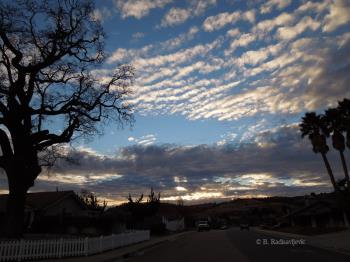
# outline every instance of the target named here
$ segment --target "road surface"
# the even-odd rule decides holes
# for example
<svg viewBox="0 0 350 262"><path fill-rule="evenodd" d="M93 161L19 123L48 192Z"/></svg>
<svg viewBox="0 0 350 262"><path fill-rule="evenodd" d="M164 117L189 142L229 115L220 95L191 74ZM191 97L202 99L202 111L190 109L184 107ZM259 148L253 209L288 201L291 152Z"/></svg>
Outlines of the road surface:
<svg viewBox="0 0 350 262"><path fill-rule="evenodd" d="M227 230L212 230L208 232L194 232L164 243L150 249L132 255L131 257L123 260L129 262L229 262L244 262L248 261L257 262L287 262L291 261L296 262L301 262L305 261L310 262L331 262L350 261L350 256L348 256L308 246L302 239L296 239L293 241L286 239L276 238L253 231L241 231L238 229L229 229Z"/></svg>

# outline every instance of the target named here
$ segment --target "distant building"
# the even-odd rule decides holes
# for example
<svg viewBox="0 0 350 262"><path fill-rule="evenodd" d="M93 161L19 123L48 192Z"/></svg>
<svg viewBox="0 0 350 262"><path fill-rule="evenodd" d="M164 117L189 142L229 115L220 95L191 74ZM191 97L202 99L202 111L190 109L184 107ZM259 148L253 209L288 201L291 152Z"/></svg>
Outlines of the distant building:
<svg viewBox="0 0 350 262"><path fill-rule="evenodd" d="M98 216L98 211L89 209L89 207L72 191L56 191L52 192L44 192L28 193L26 198L25 207L25 227L30 231L35 225L38 227L42 227L41 223L48 224L50 220L56 224L50 226L59 227L60 224L66 224L65 221L72 220L75 218L92 218ZM8 195L0 195L0 217L4 218L6 213L6 207Z"/></svg>
<svg viewBox="0 0 350 262"><path fill-rule="evenodd" d="M165 228L166 230L171 232L182 231L186 228L185 227L184 217L171 219L163 216L162 219L162 221L165 226Z"/></svg>
<svg viewBox="0 0 350 262"><path fill-rule="evenodd" d="M305 202L305 206L291 211L288 215L284 216L282 220L286 222L292 226L313 227L313 228L320 227L349 227L348 215L346 211L340 208L336 201L332 199L324 199L320 200L314 199L309 199Z"/></svg>

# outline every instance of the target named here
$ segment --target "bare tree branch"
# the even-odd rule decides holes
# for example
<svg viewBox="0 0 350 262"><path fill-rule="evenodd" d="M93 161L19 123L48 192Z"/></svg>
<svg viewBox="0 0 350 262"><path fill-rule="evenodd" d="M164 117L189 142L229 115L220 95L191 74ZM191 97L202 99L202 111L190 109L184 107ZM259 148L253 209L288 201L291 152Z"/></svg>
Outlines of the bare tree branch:
<svg viewBox="0 0 350 262"><path fill-rule="evenodd" d="M113 120L119 123L133 123L132 107L126 103L126 97L130 94L134 71L132 66L122 65L103 80L96 77L91 71L103 62L105 55L103 51L104 43L104 35L100 22L96 20L92 14L94 7L93 0L6 0L0 2L0 123L10 132L11 144L5 131L0 130L0 144L3 154L0 160L0 166L11 165L10 171L6 171L9 182L10 195L14 192L23 194L30 188L41 171L40 165L48 166L58 155L49 150L58 145L67 143L76 137L93 135L98 132L99 126ZM23 197L20 203L12 203L9 213L23 214ZM63 126L60 130L53 123L59 123ZM48 151L50 156L42 157ZM12 156L10 162L6 156Z"/></svg>

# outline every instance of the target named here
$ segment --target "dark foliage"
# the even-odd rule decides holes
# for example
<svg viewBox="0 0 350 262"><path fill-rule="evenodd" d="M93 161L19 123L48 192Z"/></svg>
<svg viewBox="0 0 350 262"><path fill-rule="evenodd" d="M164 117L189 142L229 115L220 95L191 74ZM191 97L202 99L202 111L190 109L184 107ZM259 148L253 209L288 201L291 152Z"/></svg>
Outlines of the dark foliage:
<svg viewBox="0 0 350 262"><path fill-rule="evenodd" d="M151 187L151 191L147 198L146 202L142 202L143 198L143 194L138 198L134 200L132 198L130 194L129 194L127 206L130 213L131 213L132 219L132 224L131 226L135 228L139 227L143 227L144 223L143 223L145 218L147 217L151 217L155 215L159 209L160 205L160 194L159 192L157 197Z"/></svg>
<svg viewBox="0 0 350 262"><path fill-rule="evenodd" d="M107 203L104 199L104 201L99 200L96 195L92 192L86 190L82 190L78 196L79 199L86 205L88 209L95 211L99 211L102 214L106 208L107 207Z"/></svg>

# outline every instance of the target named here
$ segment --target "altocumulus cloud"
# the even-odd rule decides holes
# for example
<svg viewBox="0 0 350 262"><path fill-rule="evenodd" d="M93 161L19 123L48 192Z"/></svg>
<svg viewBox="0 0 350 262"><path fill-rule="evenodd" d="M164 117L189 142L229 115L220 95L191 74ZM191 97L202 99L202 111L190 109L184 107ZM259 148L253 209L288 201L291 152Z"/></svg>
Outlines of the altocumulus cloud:
<svg viewBox="0 0 350 262"><path fill-rule="evenodd" d="M169 115L180 114L191 120L206 119L210 118L225 121L250 118L260 114L281 115L285 117L292 117L307 110L318 110L335 103L338 100L350 95L348 85L350 72L349 61L350 34L346 29L350 20L350 3L344 0L305 1L278 1L272 0L261 3L254 8L248 6L244 9L213 13L203 18L198 26L187 27L187 31L162 42L149 44L139 48L129 49L117 48L108 60L110 66L120 61L133 63L137 70L135 91L128 101L135 106L136 111L142 115ZM170 6L163 19L173 10L174 15L170 17L166 25L174 26L187 20L189 10L200 10L195 14L203 14L211 8L219 6L219 2L211 1L206 4L202 1L193 1L186 7ZM140 8L154 5L140 4Z"/></svg>
<svg viewBox="0 0 350 262"><path fill-rule="evenodd" d="M152 9L161 8L173 1L171 0L114 0L115 6L116 4L117 9L120 13L122 18L133 17L139 19L143 17L148 15Z"/></svg>

